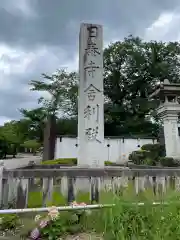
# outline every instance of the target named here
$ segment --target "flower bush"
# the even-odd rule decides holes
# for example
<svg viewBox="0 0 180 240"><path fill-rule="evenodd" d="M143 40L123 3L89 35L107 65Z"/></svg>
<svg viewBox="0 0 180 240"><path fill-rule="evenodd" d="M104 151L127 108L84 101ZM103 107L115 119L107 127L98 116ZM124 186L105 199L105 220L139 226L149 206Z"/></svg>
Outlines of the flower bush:
<svg viewBox="0 0 180 240"><path fill-rule="evenodd" d="M41 215L37 215L34 219L37 225L28 235L29 239L35 239L33 240L44 239L49 239L53 240L57 239L61 236L68 233L71 234L78 233L76 232L81 232L83 229L82 225L80 224L83 219L84 216L91 213L89 210L84 210L84 209L71 212L72 211L63 214L63 213L59 214L57 207L53 206L49 209L47 216L43 218ZM78 206L84 206L85 208L86 204L85 203L81 203L73 202L69 205L73 207Z"/></svg>
<svg viewBox="0 0 180 240"><path fill-rule="evenodd" d="M19 217L15 214L9 214L4 215L4 216L0 218L0 231L4 231L13 230L17 228L19 225L20 227L20 221Z"/></svg>

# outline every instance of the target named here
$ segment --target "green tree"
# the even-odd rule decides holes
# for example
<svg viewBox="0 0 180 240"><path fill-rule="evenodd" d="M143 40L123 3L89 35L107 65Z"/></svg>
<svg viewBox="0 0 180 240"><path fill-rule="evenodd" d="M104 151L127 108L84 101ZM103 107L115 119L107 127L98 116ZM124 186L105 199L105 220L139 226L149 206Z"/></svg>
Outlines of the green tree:
<svg viewBox="0 0 180 240"><path fill-rule="evenodd" d="M106 99L105 116L107 124L105 127L106 132L111 129L116 133L122 133L133 134L137 132L144 134L152 134L157 132L158 124L151 121L149 115L153 117L154 110L159 102L155 101L149 101L148 96L154 89L157 83L162 81L167 78L172 82L179 82L180 73L179 71L180 63L179 59L180 49L180 44L177 42L172 42L166 43L154 41L146 42L137 37L130 36L122 41L116 42L112 44L104 50L104 91Z"/></svg>
<svg viewBox="0 0 180 240"><path fill-rule="evenodd" d="M44 135L44 148L45 150L43 156L43 160L49 159L53 159L54 157L55 144L56 134L56 122L58 113L64 114L62 115L67 116L72 115L70 116L76 115L77 100L77 96L75 97L77 82L78 78L76 73L68 73L63 70L59 70L50 76L42 73L43 79L39 80L31 80L30 84L32 88L30 89L33 91L39 91L46 92L47 97L40 97L38 103L42 105L43 109L45 110L46 116L43 120L44 124L44 131L46 132Z"/></svg>
<svg viewBox="0 0 180 240"><path fill-rule="evenodd" d="M25 119L24 118L25 123L27 120L29 124L29 128L26 130L27 136L27 138L23 140L25 141L26 140L33 139L33 138L42 143L43 141L44 128L45 124L45 120L47 116L47 113L45 109L43 108L37 108L35 109L28 110L26 109L22 109L20 110ZM57 135L76 135L77 133L77 118L75 117L67 117L65 118L57 118ZM22 128L23 132L25 131Z"/></svg>
<svg viewBox="0 0 180 240"><path fill-rule="evenodd" d="M23 134L20 130L19 132L19 126L18 122L13 120L13 121L6 123L4 125L1 129L1 133L4 137L9 143L18 144L20 144L22 142L23 138Z"/></svg>
<svg viewBox="0 0 180 240"><path fill-rule="evenodd" d="M22 128L25 127L25 120L21 120L19 121L13 121L3 124L5 125L0 128L0 145L1 157L2 155L5 159L7 154L12 154L14 158L16 154L20 145L27 137L27 128Z"/></svg>
<svg viewBox="0 0 180 240"><path fill-rule="evenodd" d="M38 80L32 80L30 83L32 92L33 91L40 91L48 93L48 97L40 97L38 102L41 104L48 114L56 115L56 117L59 111L60 111L68 116L76 115L77 113L77 86L78 76L76 72L67 73L65 70L57 70L56 73L52 74L51 76L44 74L42 74L43 79L36 81Z"/></svg>
<svg viewBox="0 0 180 240"><path fill-rule="evenodd" d="M1 130L0 132L0 159L6 158L6 156L8 153L9 144L1 133Z"/></svg>
<svg viewBox="0 0 180 240"><path fill-rule="evenodd" d="M29 141L25 141L21 146L23 146L23 147L28 149L31 150L32 150L33 154L35 154L37 150L41 147L41 143L40 143L36 140L27 140Z"/></svg>
<svg viewBox="0 0 180 240"><path fill-rule="evenodd" d="M57 135L66 135L77 136L77 118L61 118L57 120Z"/></svg>
<svg viewBox="0 0 180 240"><path fill-rule="evenodd" d="M42 107L33 109L29 110L25 109L20 109L21 114L22 114L25 119L25 120L29 122L29 131L28 138L26 139L30 139L34 138L41 142L43 141L43 132L45 123L44 122L46 118L48 113L47 114L47 110Z"/></svg>

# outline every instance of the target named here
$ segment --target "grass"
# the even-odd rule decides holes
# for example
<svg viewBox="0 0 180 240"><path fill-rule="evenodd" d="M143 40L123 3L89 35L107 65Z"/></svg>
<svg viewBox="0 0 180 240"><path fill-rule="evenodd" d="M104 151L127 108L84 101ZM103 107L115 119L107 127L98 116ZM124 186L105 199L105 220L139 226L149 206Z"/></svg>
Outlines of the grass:
<svg viewBox="0 0 180 240"><path fill-rule="evenodd" d="M28 203L28 207L30 208L41 207L42 205L42 192L31 192L29 195ZM53 192L52 200L47 203L47 206L62 206L67 205L67 201L66 197L61 194L62 193L57 192ZM90 203L89 193L83 193L79 192L76 196L76 200L77 202L81 202Z"/></svg>
<svg viewBox="0 0 180 240"><path fill-rule="evenodd" d="M95 231L99 235L103 235L103 239L112 240L127 240L136 239L140 240L143 239L158 240L167 239L180 240L180 193L171 188L165 193L161 193L154 196L152 188L150 188L136 195L133 186L130 184L127 188L121 189L116 194L110 191L104 191L100 192L100 203L115 203L115 206L110 209L104 209L92 210L92 214L83 221L82 225L86 232L94 233ZM34 191L29 193L28 207L34 208L35 207L42 207L42 193L39 191ZM23 222L24 226L23 232L26 232L35 226L34 217L37 213L27 214L21 215L21 221ZM67 204L66 197L56 190L53 194L52 201L48 203L48 206L61 206ZM90 203L90 198L89 193L85 193L79 192L76 196L76 201ZM152 201L165 201L171 203L167 206L162 205L156 206L152 206ZM131 202L146 202L145 206L132 206Z"/></svg>
<svg viewBox="0 0 180 240"><path fill-rule="evenodd" d="M92 210L91 215L86 217L81 223L85 234L74 234L74 238L78 236L89 236L89 239L93 239L92 236L102 236L102 239L107 240L130 240L134 239L141 240L180 240L180 204L171 204L167 206L162 206L162 205L154 207L147 201L145 206L140 206L124 205L121 197L115 196L113 197L115 205L116 206L109 209ZM23 219L24 224L30 231L35 225L32 216ZM65 236L61 239L74 239L69 236ZM61 213L62 219L66 212ZM22 230L27 233L27 228ZM87 239L82 237L83 240Z"/></svg>
<svg viewBox="0 0 180 240"><path fill-rule="evenodd" d="M105 209L95 213L94 221L90 220L92 225L92 221L94 229L95 227L96 232L100 232L104 234L104 238L110 240L120 240L127 239L125 240L138 239L150 239L154 240L171 239L176 240L180 239L180 206L173 204L165 207L160 205L160 206L153 207L147 202L145 206L140 206L142 207L127 205L122 205L121 199L117 199L113 202L117 205L110 209Z"/></svg>
<svg viewBox="0 0 180 240"><path fill-rule="evenodd" d="M180 199L180 194L177 194L177 192L174 188L170 188L165 192L158 192L155 196L152 188L149 188L144 191L139 192L139 194L135 193L134 187L131 183L127 186L129 187L118 189L118 190L117 194L114 194L110 191L101 191L99 195L99 203L104 203L109 204L114 202L114 196L119 195L117 196L121 198L121 201L125 202L140 201L150 201L148 200L155 201L171 201L171 200L175 201L179 201ZM42 195L41 188L37 189L39 190L29 192L28 201L28 207L32 208L37 207L41 207L42 205L43 196ZM52 200L47 203L47 206L53 206L51 205L60 206L67 205L67 197L62 195L62 194L59 187L55 187L52 196ZM75 197L76 202L85 202L86 204L90 204L90 193L88 192L78 192Z"/></svg>

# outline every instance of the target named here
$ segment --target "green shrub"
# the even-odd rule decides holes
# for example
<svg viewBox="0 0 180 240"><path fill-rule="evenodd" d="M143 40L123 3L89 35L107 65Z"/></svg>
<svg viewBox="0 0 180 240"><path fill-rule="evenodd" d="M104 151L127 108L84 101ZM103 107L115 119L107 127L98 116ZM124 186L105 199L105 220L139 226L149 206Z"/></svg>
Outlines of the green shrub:
<svg viewBox="0 0 180 240"><path fill-rule="evenodd" d="M138 164L154 165L158 165L156 164L159 163L159 157L161 157L164 150L164 146L161 145L157 143L158 144L146 144L141 147L141 150L136 151L132 152L129 156L129 160L132 160L133 163Z"/></svg>
<svg viewBox="0 0 180 240"><path fill-rule="evenodd" d="M133 163L138 165L145 164L146 159L149 158L149 151L143 150L136 150L138 151L133 151L129 156L129 161L130 159Z"/></svg>
<svg viewBox="0 0 180 240"><path fill-rule="evenodd" d="M174 167L178 166L178 162L177 164L174 159L171 157L161 157L160 156L159 161L162 166L170 167Z"/></svg>
<svg viewBox="0 0 180 240"><path fill-rule="evenodd" d="M159 158L160 154L160 148L161 148L160 144L147 144L143 145L141 149L149 152L149 157L153 160L155 161Z"/></svg>
<svg viewBox="0 0 180 240"><path fill-rule="evenodd" d="M107 166L110 166L116 164L110 161L106 161L103 163Z"/></svg>
<svg viewBox="0 0 180 240"><path fill-rule="evenodd" d="M141 147L142 150L151 151L159 151L160 147L160 144L146 144Z"/></svg>
<svg viewBox="0 0 180 240"><path fill-rule="evenodd" d="M57 164L68 165L77 165L77 159L75 158L65 158L63 159L59 159L51 160L43 161L42 164L51 165Z"/></svg>
<svg viewBox="0 0 180 240"><path fill-rule="evenodd" d="M21 147L23 147L29 149L30 150L31 148L34 154L41 146L41 143L40 143L35 140L27 140L29 141L25 141L22 145L21 143Z"/></svg>
<svg viewBox="0 0 180 240"><path fill-rule="evenodd" d="M157 159L160 157L158 156L163 157L163 155L165 151L165 146L163 145L161 145L158 143L154 144L146 144L141 147L142 150L150 151L151 155L151 159L152 157L154 160L158 160Z"/></svg>
<svg viewBox="0 0 180 240"><path fill-rule="evenodd" d="M148 158L148 157L144 159L144 163L143 164L151 166L153 166L157 165L157 162L155 161L151 158Z"/></svg>
<svg viewBox="0 0 180 240"><path fill-rule="evenodd" d="M64 235L71 234L75 234L81 232L83 229L83 225L80 220L81 219L85 218L85 216L83 215L85 212L84 210L79 217L79 214L75 212L73 214L72 212L66 213L61 213L58 218L55 219L57 220L52 221L45 227L40 230L41 236L42 237L45 239L60 239L59 237Z"/></svg>
<svg viewBox="0 0 180 240"><path fill-rule="evenodd" d="M3 215L0 219L1 220L0 227L0 231L2 231L15 230L20 224L20 220L18 216L19 215L13 214L6 214L8 215Z"/></svg>

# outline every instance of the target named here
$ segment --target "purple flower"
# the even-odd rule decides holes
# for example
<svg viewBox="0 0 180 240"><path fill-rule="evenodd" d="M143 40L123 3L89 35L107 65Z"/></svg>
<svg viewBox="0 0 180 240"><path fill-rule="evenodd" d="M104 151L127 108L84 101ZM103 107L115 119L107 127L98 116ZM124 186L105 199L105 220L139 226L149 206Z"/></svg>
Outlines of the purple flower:
<svg viewBox="0 0 180 240"><path fill-rule="evenodd" d="M40 235L40 232L38 228L35 228L30 234L30 236L31 238L36 240L36 238L37 240Z"/></svg>
<svg viewBox="0 0 180 240"><path fill-rule="evenodd" d="M48 220L42 220L39 225L41 229L42 228L43 228L47 226L48 224Z"/></svg>

